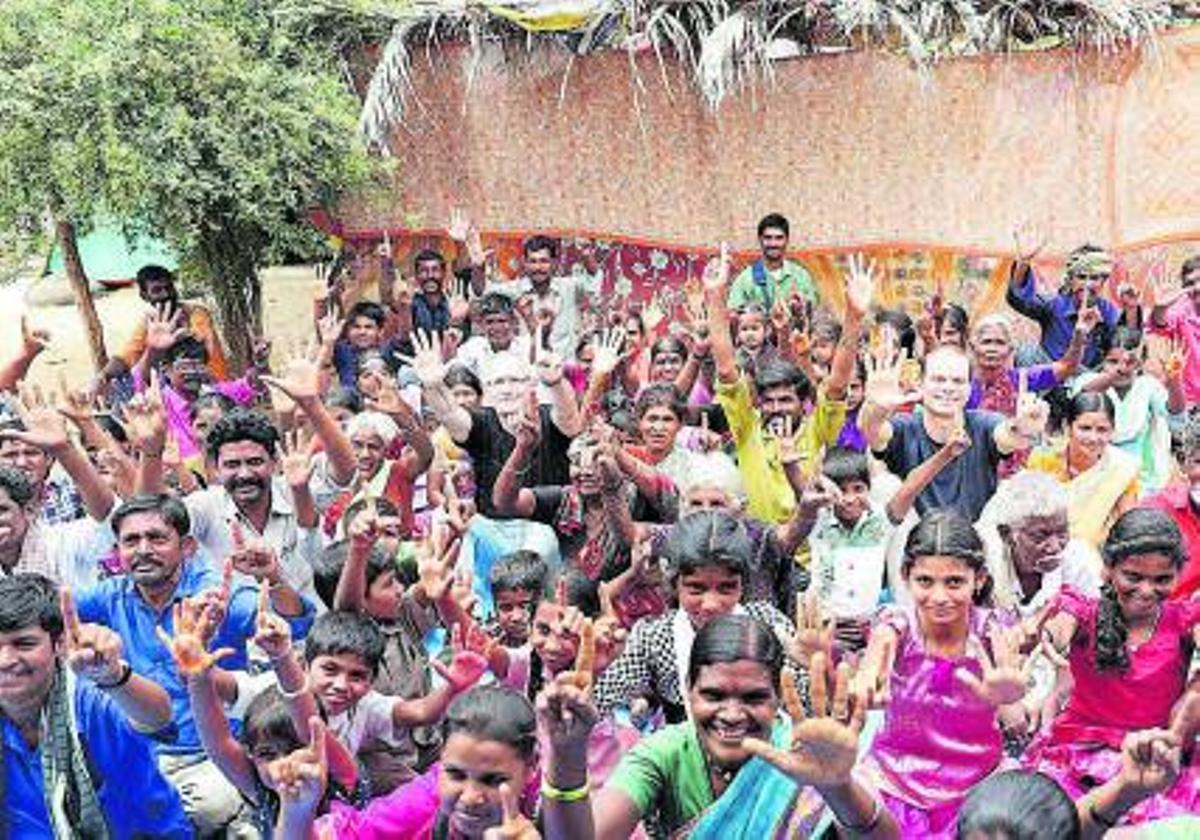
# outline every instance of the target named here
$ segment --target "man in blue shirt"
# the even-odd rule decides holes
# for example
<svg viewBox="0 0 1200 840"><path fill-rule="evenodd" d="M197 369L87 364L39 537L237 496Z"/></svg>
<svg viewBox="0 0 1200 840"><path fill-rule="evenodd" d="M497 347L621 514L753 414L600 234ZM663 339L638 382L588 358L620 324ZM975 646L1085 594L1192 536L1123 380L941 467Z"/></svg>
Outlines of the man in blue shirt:
<svg viewBox="0 0 1200 840"><path fill-rule="evenodd" d="M171 743L158 746L159 765L181 793L185 810L203 836L214 833L234 819L242 807L238 792L204 754L191 710L186 684L177 669L171 651L160 636L174 634L173 608L185 599L200 597L224 611L224 618L212 641L214 648L229 648L232 652L223 663L228 668L245 668L247 641L255 635L258 587L248 583L230 584L207 563L191 560L197 544L190 534L190 520L185 505L171 496L139 496L121 505L112 515L118 553L128 575L111 578L77 595L79 618L111 628L122 638L133 671L161 685L169 694L178 737ZM260 542L245 550L258 556L234 560L240 570L252 569L260 586L268 586L272 609L289 622L295 639L304 638L314 618L314 607L285 582L277 555Z"/></svg>
<svg viewBox="0 0 1200 840"><path fill-rule="evenodd" d="M0 836L15 838L47 838L75 836L190 838L193 834L176 791L159 771L146 730L154 737L170 737L169 707L161 688L132 673L110 631L63 620L54 583L40 575L21 573L0 580L0 745L4 784L0 805ZM78 679L65 667L59 652L64 646L73 668L90 678ZM52 806L47 790L63 790L62 808Z"/></svg>
<svg viewBox="0 0 1200 840"><path fill-rule="evenodd" d="M1093 305L1099 310L1100 322L1091 331L1084 349L1083 366L1093 369L1102 362L1110 347L1119 312L1111 302L1098 295L1113 272L1113 258L1104 250L1092 245L1084 245L1071 252L1066 261L1064 279L1057 296L1048 297L1038 291L1038 278L1026 255L1019 255L1012 268L1006 299L1010 306L1019 313L1038 322L1041 329L1040 352L1034 357L1019 360L1022 366L1058 361L1066 354L1074 335L1081 310Z"/></svg>

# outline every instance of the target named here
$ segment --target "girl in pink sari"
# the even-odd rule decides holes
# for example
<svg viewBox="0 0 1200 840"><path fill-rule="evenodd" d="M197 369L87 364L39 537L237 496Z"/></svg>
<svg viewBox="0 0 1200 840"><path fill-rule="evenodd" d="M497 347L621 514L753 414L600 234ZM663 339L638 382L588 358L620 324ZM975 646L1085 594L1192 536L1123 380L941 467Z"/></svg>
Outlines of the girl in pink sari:
<svg viewBox="0 0 1200 840"><path fill-rule="evenodd" d="M1170 729L1172 737L1185 746L1195 738L1195 721L1187 719L1196 707L1196 698L1185 698L1187 673L1193 650L1192 631L1200 621L1200 601L1167 601L1185 559L1180 532L1169 515L1154 509L1133 509L1122 515L1112 527L1102 549L1106 580L1099 600L1065 587L1049 607L1047 626L1057 648L1067 651L1073 687L1064 709L1026 751L1025 764L1056 779L1073 798L1082 797L1120 773L1122 740L1132 731ZM1168 790L1143 802L1123 817L1127 824L1200 811L1200 767L1194 754Z"/></svg>
<svg viewBox="0 0 1200 840"><path fill-rule="evenodd" d="M858 770L863 779L877 788L905 837L953 838L958 808L971 788L1001 766L1003 752L998 716L1005 707L1018 707L1025 690L1016 633L1006 628L1008 616L976 605L988 597L983 544L969 521L953 510L934 510L927 513L909 535L901 571L912 595L913 609L887 609L877 618L856 684L856 694L886 708L884 720Z"/></svg>
<svg viewBox="0 0 1200 840"><path fill-rule="evenodd" d="M509 689L492 686L474 688L457 697L448 708L441 761L420 777L359 810L335 804L328 815L315 820L315 810L320 800L321 758L308 750L288 757L294 766L289 775L297 781L285 792L277 837L349 840L384 840L401 837L410 840L475 840L494 827L533 817L538 803L540 779L538 768L536 722L533 707L525 697Z"/></svg>

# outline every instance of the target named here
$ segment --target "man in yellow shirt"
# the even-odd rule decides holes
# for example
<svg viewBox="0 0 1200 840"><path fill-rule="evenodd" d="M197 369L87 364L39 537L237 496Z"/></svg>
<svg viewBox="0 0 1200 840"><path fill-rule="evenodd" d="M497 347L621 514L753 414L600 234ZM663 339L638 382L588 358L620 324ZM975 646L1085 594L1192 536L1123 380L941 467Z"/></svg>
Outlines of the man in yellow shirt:
<svg viewBox="0 0 1200 840"><path fill-rule="evenodd" d="M227 361L210 312L203 305L180 302L173 274L164 267L148 264L139 270L136 277L140 296L152 309L161 310L204 344L208 352L208 366L214 381L225 381L229 378ZM137 365L146 349L147 321L142 319L119 352L111 358L101 374L100 383L123 376Z"/></svg>
<svg viewBox="0 0 1200 840"><path fill-rule="evenodd" d="M846 286L847 303L844 328L827 380L816 388L815 408L810 416L804 416L805 405L815 387L793 363L773 360L755 369L753 393L749 379L737 366L726 302L729 271L728 256L723 247L722 258L709 263L704 276L713 357L716 362L718 403L722 406L734 440L739 469L746 485L749 515L776 525L790 518L797 502L780 458L779 438L789 429L795 429L795 448L803 465L817 465L823 447L834 446L846 416L845 390L853 373L863 318L873 294L873 272L856 259L852 260Z"/></svg>

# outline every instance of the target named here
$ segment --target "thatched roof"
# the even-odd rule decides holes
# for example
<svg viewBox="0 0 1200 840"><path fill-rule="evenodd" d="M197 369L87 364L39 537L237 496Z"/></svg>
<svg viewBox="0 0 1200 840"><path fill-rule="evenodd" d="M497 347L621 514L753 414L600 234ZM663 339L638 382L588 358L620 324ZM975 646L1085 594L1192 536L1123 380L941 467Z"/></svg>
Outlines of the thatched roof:
<svg viewBox="0 0 1200 840"><path fill-rule="evenodd" d="M412 92L409 74L410 50L448 41L468 42L475 49L496 40L527 47L547 45L579 56L605 49L647 53L684 62L704 98L713 106L747 82L769 76L776 61L859 48L875 48L899 51L921 66L948 57L1066 47L1106 52L1150 42L1161 28L1200 20L1200 0L741 0L506 0L500 2L452 0L300 0L292 14L336 42L349 32L373 34L381 48L364 99L361 129L367 138L385 152L390 131L399 125Z"/></svg>

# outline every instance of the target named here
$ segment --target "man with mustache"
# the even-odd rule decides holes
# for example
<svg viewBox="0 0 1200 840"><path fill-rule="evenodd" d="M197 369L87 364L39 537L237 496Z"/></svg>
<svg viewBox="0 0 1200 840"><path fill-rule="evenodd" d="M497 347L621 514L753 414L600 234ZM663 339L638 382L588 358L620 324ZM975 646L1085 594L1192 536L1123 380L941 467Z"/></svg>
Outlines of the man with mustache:
<svg viewBox="0 0 1200 840"><path fill-rule="evenodd" d="M266 548L259 549L254 569L260 585L233 581L230 567L224 577L208 563L195 557L196 545L187 508L179 500L167 495L140 495L122 504L111 517L121 563L127 574L109 578L75 596L80 620L105 626L119 635L132 672L155 680L169 695L178 738L157 746L159 766L179 791L185 810L201 836L208 836L224 828L241 810L240 794L205 755L191 710L185 678L172 659L180 654L170 637L186 635L186 627L175 623L195 618L186 601L198 606L205 620L217 626L210 645L228 669L244 669L247 662L246 644L256 633L259 605L259 586L268 587L271 610L289 622L294 639L306 636L316 610L284 580L278 555ZM231 566L246 568L246 558L233 557ZM236 692L227 687L230 701Z"/></svg>
<svg viewBox="0 0 1200 840"><path fill-rule="evenodd" d="M817 302L816 288L807 270L797 262L785 258L790 236L790 225L785 217L777 213L770 213L761 219L756 229L762 256L739 274L730 287L727 306L731 310L736 311L751 303L760 304L768 313L778 301L789 301L798 296L810 305Z"/></svg>
<svg viewBox="0 0 1200 840"><path fill-rule="evenodd" d="M746 486L749 515L775 525L787 521L795 509L795 494L780 458L779 437L793 433L802 463L813 463L823 446L834 446L845 419L847 386L853 373L862 322L873 292L872 270L853 260L847 283L845 323L828 378L815 391L815 407L810 417L805 416L806 402L813 397L813 386L799 369L787 361L774 361L756 368L752 396L750 379L738 368L726 304L729 264L727 251L723 245L721 257L709 263L703 281L709 313L709 327L717 375L717 398L725 413L735 443L738 465Z"/></svg>
<svg viewBox="0 0 1200 840"><path fill-rule="evenodd" d="M298 357L289 360L283 378L263 377L264 382L280 391L298 407L324 448L310 462L308 480L297 484L279 474L279 432L262 412L236 407L213 425L206 438L206 456L217 484L183 498L192 522L192 536L214 558L235 557L239 571L263 581L256 558L267 548L278 556L284 581L316 603L312 564L321 547L315 514L351 486L356 471L354 449L320 398L320 370L310 358ZM142 442L142 490L153 493L162 492L162 456L165 434L160 417L158 433ZM144 409L152 414L161 413L162 407L149 400Z"/></svg>

